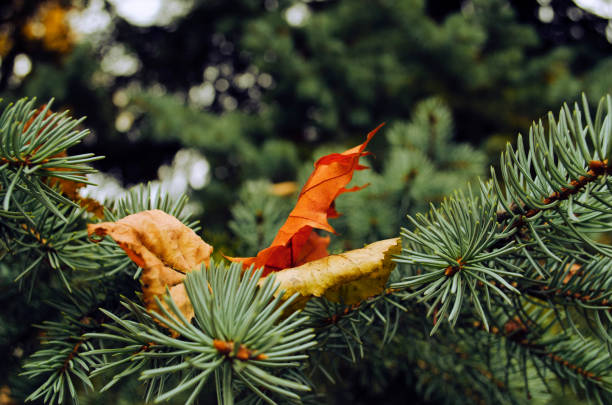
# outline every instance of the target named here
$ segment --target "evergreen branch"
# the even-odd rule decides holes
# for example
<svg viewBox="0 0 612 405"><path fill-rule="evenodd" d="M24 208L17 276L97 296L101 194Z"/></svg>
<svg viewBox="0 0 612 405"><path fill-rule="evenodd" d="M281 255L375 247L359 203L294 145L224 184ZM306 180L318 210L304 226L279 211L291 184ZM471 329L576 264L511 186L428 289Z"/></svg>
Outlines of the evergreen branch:
<svg viewBox="0 0 612 405"><path fill-rule="evenodd" d="M154 189L150 182L145 185L141 184L133 188L124 196L114 202L111 210L105 210L106 214L105 221L116 221L120 218L137 213L142 211L158 209L163 211L177 218L184 224L196 232L200 230L199 222L191 219L191 215L185 208L188 201L187 196L183 195L174 200L168 194L162 194L159 189Z"/></svg>
<svg viewBox="0 0 612 405"><path fill-rule="evenodd" d="M88 331L94 330L97 326L97 321L89 315L91 306L97 302L94 291L80 290L75 290L67 303L55 304L63 313L61 320L57 322L46 321L39 327L45 330L42 339L42 348L30 356L21 375L42 381L38 387L27 397L26 402L41 399L50 404L60 404L69 398L76 403L78 399L77 391L78 383L89 389L94 390L89 375L90 370L98 359L84 357L82 353L93 348L92 342L88 341L84 334Z"/></svg>
<svg viewBox="0 0 612 405"><path fill-rule="evenodd" d="M576 105L572 116L567 105L560 111L558 123L550 112L548 117L549 127L546 133L541 122L530 127L528 147L524 146L523 138L519 135L516 152L509 144L501 158L501 171L505 187L505 193L493 172L493 181L502 209L497 214L497 222L510 225L510 229L527 226L530 231L526 235L533 238L542 250L552 258L560 261L558 256L546 247L545 238L557 237L562 238L574 237L577 243L570 243L565 245L586 244L588 249L607 256L612 255L609 247L591 240L586 234L606 230L605 221L593 222L594 215L610 216L609 209L598 194L607 188L606 179L611 170L608 164L612 131L609 122L612 116L612 100L610 96L600 101L597 112L599 119L594 128L590 117L586 97L582 96L587 125L583 125L581 109Z"/></svg>
<svg viewBox="0 0 612 405"><path fill-rule="evenodd" d="M86 335L88 339L96 338L103 342L102 347L84 352L83 356L92 356L98 359L94 369L91 373L91 377L108 374L110 371L114 371L109 382L101 388L100 392L106 391L125 378L148 369L158 369L177 365L182 362L182 356L189 352L184 350L172 350L165 346L142 337L138 332L147 327L155 330L159 327L144 308L128 300L123 300L122 305L127 311L126 316L136 320L123 319L108 311L100 309L108 321L101 325L107 330L103 332L93 332ZM160 392L167 378L160 376L148 380L145 401L150 401ZM110 347L103 346L110 343Z"/></svg>
<svg viewBox="0 0 612 405"><path fill-rule="evenodd" d="M433 301L428 315L434 315L434 319L445 318L454 326L461 311L464 296L468 297L487 329L488 325L481 301L485 300L487 307L491 307L490 291L494 293L508 305L512 305L511 295L524 291L539 294L547 288L569 292L560 281L558 270L554 274L544 269L551 263L568 263L563 258L574 258L586 264L609 255L609 247L589 238L586 233L605 232L611 228L605 219L611 216L602 193L607 189L606 177L609 173L606 153L611 152L608 140L612 135L608 123L612 113L612 99L607 97L607 118L603 118L604 102L599 103L597 128L583 128L580 110L576 107L573 120L568 108L562 110L559 122L549 115L550 128L547 137L541 123L530 128L529 153L520 138L516 152L510 145L502 156L502 176L505 182L505 194L496 178L490 183L481 183L481 196L457 194L438 207L432 207L428 216L409 217L415 230L402 229L403 252L395 261L406 266L407 274L398 282L391 284L392 288L412 290L403 293L406 299L419 296L419 302ZM592 274L593 280L604 280L601 264ZM588 288L574 298L591 297L594 292ZM590 146L583 138L588 131L591 135ZM606 299L608 293L602 291L600 299ZM506 211L496 212L499 203ZM440 324L435 323L433 334ZM585 175L583 167L589 168Z"/></svg>
<svg viewBox="0 0 612 405"><path fill-rule="evenodd" d="M596 341L574 338L564 333L554 333L554 337L548 336L559 326L554 320L545 327L537 324L544 318L551 318L542 313L533 314L531 319L523 320L518 315L505 321L502 327L492 327L488 333L501 337L506 341L508 361L518 357L515 350L521 350L526 354L537 370L543 367L553 372L563 385L569 384L577 394L583 394L601 404L608 403L603 398L612 398L612 384L608 381L612 371L609 353ZM544 384L548 384L544 373L538 370L538 375ZM522 364L521 373L529 373L527 364ZM474 327L483 329L481 322L474 322ZM529 393L528 385L524 388ZM525 375L525 381L530 380Z"/></svg>
<svg viewBox="0 0 612 405"><path fill-rule="evenodd" d="M70 181L90 184L85 175L96 171L86 164L102 158L89 154L68 157L65 150L79 143L89 133L87 130L79 131L75 129L82 121L69 118L66 112L59 114L51 114L49 110L51 102L40 110L32 109L35 99L29 101L23 99L12 105L7 106L0 116L0 162L3 171L2 204L2 212L6 215L10 215L12 205L18 204L14 195L18 189L28 193L40 203L65 220L61 213L55 206L54 201L64 205L75 205L72 201L65 198L46 184L48 180L54 178L60 181Z"/></svg>
<svg viewBox="0 0 612 405"><path fill-rule="evenodd" d="M195 322L189 323L170 296L158 302L159 312L150 312L125 298L122 313L101 310L107 320L104 332L82 315L82 300L59 322L45 322L49 337L26 365L25 375L47 379L28 397L54 403L76 394L75 379L89 386L91 377L115 371L103 391L127 376L137 375L147 383L147 400L163 401L187 392L187 403L193 403L209 385L215 388L220 403L233 404L236 400L274 402L277 398L297 402L311 386L304 372L320 370L327 375L328 353L356 362L379 346L407 354L423 372L419 387L426 397L437 388L447 395L466 395L465 386L474 387L469 396L491 402L516 403L517 377L529 398L535 377L550 391L551 373L562 386L570 386L579 395L603 404L612 400L610 349L612 345L610 299L610 248L597 235L611 230L610 168L612 100L607 98L607 117L601 102L594 122L586 109L584 126L578 107L572 116L565 106L557 123L551 115L547 135L541 123L532 127L527 147L520 139L516 151L509 146L502 158L503 187L497 179L480 185L480 193L458 192L425 214L408 217L413 227L402 230L403 248L395 278L383 293L350 306L313 298L304 313L284 314L295 297L283 302L273 276L260 283L261 270L241 272L240 265L227 266L212 261L209 268L187 273L184 286L195 313ZM47 116L45 109L37 115L23 102L0 118L0 159L0 198L2 202L0 236L14 262L25 261L23 277L35 274L41 264L57 270L106 270L113 274L126 268L127 257L115 246L99 244L84 250L83 213L45 181L52 175L72 182L83 178L80 164L89 162L90 156L57 156L82 135L65 115ZM175 202L148 187L136 189L105 212L109 220L157 207L178 217L182 215L185 198ZM270 228L276 220L265 200L243 206L234 213L260 234L252 243L258 243L263 231L246 211L267 206ZM66 286L77 285L82 279L63 277ZM431 156L436 155L438 139L427 146ZM454 333L435 333L442 330L446 319Z"/></svg>
<svg viewBox="0 0 612 405"><path fill-rule="evenodd" d="M502 210L497 211L497 221L500 223L505 222L515 216L521 216L525 218L530 218L535 216L544 210L553 208L555 203L568 200L570 196L574 195L580 192L588 185L598 180L603 176L612 174L612 167L609 167L607 159L603 161L590 161L588 164L589 169L584 175L580 175L578 180L571 180L567 187L561 187L559 191L555 191L543 199L542 204L548 208L530 208L525 204L519 207L516 203L510 204L510 211ZM524 223L523 220L513 222L513 226L517 227Z"/></svg>
<svg viewBox="0 0 612 405"><path fill-rule="evenodd" d="M435 312L436 318L441 319L447 317L453 326L458 319L464 294L470 297L481 319L487 324L486 318L481 304L482 292L477 291L477 285L483 287L487 306L491 307L489 295L491 290L506 302L511 303L509 296L497 285L502 286L512 294L519 291L505 278L522 278L524 274L521 269L502 259L518 251L522 247L511 242L500 248L494 248L498 239L505 238L506 231L498 229L494 216L495 199L490 196L474 196L470 191L468 195L458 193L452 198L442 203L439 209L432 207L429 216L417 215L416 219L409 216L417 231L402 230L402 235L406 241L402 243L402 254L395 259L397 263L409 265L413 275L403 276L401 280L390 285L392 289L404 290L408 288L420 287L404 295L405 300L420 295L418 302L434 300L428 316ZM432 334L438 329L440 322L435 322Z"/></svg>
<svg viewBox="0 0 612 405"><path fill-rule="evenodd" d="M400 316L398 311L407 310L397 303L390 304L389 299L384 293L349 306L329 301L324 298L310 299L304 311L309 318L308 326L312 327L315 331L319 344L312 350L313 354L325 355L331 351L336 355L346 359L350 362L355 363L362 359L368 351L367 340L381 332L383 342L377 342L377 345L391 341L396 332ZM314 360L310 363L316 363L320 360Z"/></svg>
<svg viewBox="0 0 612 405"><path fill-rule="evenodd" d="M160 312L147 313L142 307L129 302L123 303L135 320L122 319L107 311L103 312L115 322L105 326L109 332L87 335L120 343L118 347L92 351L89 355L110 354L120 357L117 361L101 363L95 375L105 372L111 368L121 367L125 370L115 375L105 389L127 375L140 371L140 378L150 382L148 396L152 394L151 385L156 387L156 401L168 399L188 389L191 393L186 403L193 403L211 376L215 376L223 403L233 403L238 380L268 403L274 403L269 394L284 396L295 399L300 398L292 391L308 391L308 386L277 375L278 368L297 367L306 356L301 353L314 345L312 329L301 327L307 319L295 313L281 320L282 313L292 300L281 303L282 294L274 298L277 286L270 277L260 286L256 285L262 272L247 271L243 275L239 264L233 264L228 268L211 260L209 268L188 273L185 282L185 287L195 311L196 325L189 324L171 298L166 296L164 303L158 302ZM169 336L161 330L159 324L166 325L179 334L181 338ZM172 389L161 388L168 386L167 379L175 375L178 382Z"/></svg>
<svg viewBox="0 0 612 405"><path fill-rule="evenodd" d="M291 208L289 204L277 196L261 190L269 190L272 186L269 181L247 181L242 187L239 193L239 201L231 209L233 220L227 225L241 242L240 251L243 256L254 255L259 251L270 245L276 233L287 216Z"/></svg>
<svg viewBox="0 0 612 405"><path fill-rule="evenodd" d="M61 280L65 288L70 291L71 287L67 276L75 270L84 271L91 271L101 267L96 253L84 248L87 236L83 229L83 209L70 206L65 206L58 208L65 222L44 206L40 206L33 210L32 222L22 222L21 219L3 222L0 231L11 243L11 249L7 252L11 257L17 258L14 269L19 271L14 280L21 282L31 276L30 288L34 287L35 276L42 267L46 267Z"/></svg>

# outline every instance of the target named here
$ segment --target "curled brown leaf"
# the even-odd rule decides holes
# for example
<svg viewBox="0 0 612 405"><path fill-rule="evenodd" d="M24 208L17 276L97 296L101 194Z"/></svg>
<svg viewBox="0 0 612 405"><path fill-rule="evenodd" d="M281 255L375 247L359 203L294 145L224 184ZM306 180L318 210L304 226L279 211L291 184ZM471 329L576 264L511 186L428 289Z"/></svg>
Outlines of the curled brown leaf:
<svg viewBox="0 0 612 405"><path fill-rule="evenodd" d="M204 242L197 234L174 217L160 210L150 210L127 216L116 222L107 222L95 224L88 224L88 233L90 238L95 235L100 237L109 236L124 250L133 262L143 269L140 280L142 285L144 303L149 310L158 310L154 297L162 297L168 288L175 303L185 317L189 321L194 317L194 312L186 292L183 282L185 274L200 267L203 263L208 266L213 247Z"/></svg>

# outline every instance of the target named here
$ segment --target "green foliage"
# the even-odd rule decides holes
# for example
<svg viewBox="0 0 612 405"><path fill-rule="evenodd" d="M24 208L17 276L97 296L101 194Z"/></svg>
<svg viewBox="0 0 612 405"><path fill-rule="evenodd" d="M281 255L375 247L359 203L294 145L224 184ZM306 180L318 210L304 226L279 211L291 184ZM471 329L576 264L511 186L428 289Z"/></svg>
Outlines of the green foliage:
<svg viewBox="0 0 612 405"><path fill-rule="evenodd" d="M159 304L160 314L147 312L144 308L131 302L124 302L124 307L129 309L134 320L124 320L107 311L102 312L114 323L106 325L107 333L91 333L85 336L115 342L114 347L90 351L85 356L110 355L115 359L101 361L93 375L105 373L113 369L125 367L126 362L131 363L127 369L113 377L103 389L108 389L122 378L137 371L148 384L147 400L156 395L156 402L170 398L189 389L190 394L185 403L193 403L210 377L214 376L219 403L231 403L240 392L231 381L238 380L250 391L268 402L272 402L268 395L273 394L300 399L292 390L305 391L311 388L285 375L288 367L297 367L306 356L298 353L314 345L312 329L297 328L307 320L296 313L279 321L284 309L290 304L289 300L280 305L280 297L273 298L276 287L273 279L268 279L260 288L257 283L262 271L242 273L240 265L232 264L229 268L212 262L208 269L189 273L184 283L195 311L196 325L190 325L170 298L165 299L169 309ZM160 322L180 334L180 339L169 336L157 326ZM170 390L166 389L174 374L178 374L176 386ZM258 386L266 386L267 395ZM283 370L284 377L278 376L279 369Z"/></svg>
<svg viewBox="0 0 612 405"><path fill-rule="evenodd" d="M19 101L0 116L0 301L1 395L7 384L16 403L37 396L36 402L71 401L74 392L93 403L153 400L186 383L186 368L170 373L164 386L159 378L136 378L187 362L172 349L126 330L122 325L143 329L172 346L190 341L185 337L172 337L139 306L139 269L112 240L93 244L86 239L85 224L96 220L60 189L59 179L86 183L92 167L121 176L124 186L155 178L158 166L180 147L196 148L210 163L210 183L200 191L190 191L191 202L204 209L198 218L189 215L185 197L173 199L149 186L137 186L118 201L105 201L105 220L115 220L142 210L158 208L179 218L225 255L248 256L269 245L297 196L270 193L273 183L295 180L298 188L312 170L312 156L343 150L380 122L389 122L371 144L370 170L356 173L354 184L371 183L366 189L339 197L330 252L336 253L402 233L405 250L390 283L398 290L362 302L357 309L315 298L304 311L310 318L296 329L313 328L317 342L291 372L271 373L313 388L314 394L288 389L304 402L367 403L403 403L408 395L433 403L526 403L568 403L559 393L575 392L575 401L610 402L611 298L609 169L590 164L610 158L610 117L606 103L589 119L587 103L536 126L513 147L508 147L493 182L476 183L490 157L455 139L482 142L493 134L505 141L540 115L585 91L595 100L611 91L609 45L599 33L603 46L587 33L593 19L567 20L564 3L551 2L556 14L552 24L540 24L533 16L538 6L503 0L472 0L461 4L416 0L268 1L238 0L232 2L179 0L189 11L164 26L135 27L115 14L118 8L105 1L112 22L105 31L79 40L71 52L57 56L24 39L22 25L42 2L7 1L1 6L0 39L20 38L2 58L0 90L4 98L57 98L54 109L87 116L87 130L65 113L39 117L24 133L24 124L33 116L34 102ZM139 68L130 75L114 75L105 68L116 45L138 58ZM232 391L245 404L264 400L233 374ZM295 4L310 10L303 24L292 25L286 13ZM13 58L28 55L33 69L24 77L13 72ZM198 395L201 402L215 402L213 375ZM194 102L191 90L213 89L211 104ZM185 402L194 391L188 387L169 401ZM134 119L128 130L115 125L125 113ZM288 398L255 384L264 394L279 402ZM586 27L584 38L569 38L570 31ZM88 394L89 383L107 395ZM113 335L110 342L84 333ZM110 156L98 162L89 151ZM565 31L567 38L545 36Z"/></svg>
<svg viewBox="0 0 612 405"><path fill-rule="evenodd" d="M273 195L270 191L272 185L265 180L247 181L242 187L238 195L238 202L232 208L233 219L228 225L239 242L238 251L245 256L253 256L259 251L269 246L279 228L287 217L291 209L290 203L287 199Z"/></svg>
<svg viewBox="0 0 612 405"><path fill-rule="evenodd" d="M576 398L603 405L612 399L610 288L610 248L606 238L610 228L610 172L612 97L607 97L591 117L586 100L572 112L565 106L557 119L550 115L547 130L541 122L533 126L527 142L508 147L501 160L501 175L455 193L431 207L428 213L411 215L401 233L403 249L386 291L352 306L313 297L303 312L283 313L292 301L282 301L273 277L260 283L261 270L242 271L240 265L212 261L210 266L187 274L185 285L196 319L190 324L168 296L156 311L146 311L139 303L138 271L114 242L89 243L84 234L85 223L93 221L89 213L49 186L47 199L58 202L52 209L34 195L55 172L41 167L15 150L59 152L55 147L76 140L70 124L51 132L39 115L24 133L23 122L34 114L33 106L22 102L6 109L4 144L0 159L21 159L16 167L6 163L0 177L4 201L10 201L0 226L6 251L2 269L24 269L38 277L31 277L31 301L54 295L67 298L42 317L43 336L40 349L29 351L22 378L31 377L34 387L23 397L55 404L77 398L86 387L106 391L135 376L146 384L145 400L174 400L192 403L215 392L218 403L274 403L316 400L303 394L310 390L333 397L364 384L366 396L387 392L391 381L404 380L420 397L437 402L518 404L530 397L544 405L558 387L570 387ZM411 122L397 125L387 133L391 149L378 171L371 170L372 193L362 201L383 200L377 208L391 211L392 219L402 201L415 201L406 184L406 175L429 164L432 181L464 166L464 181L480 171L483 156L449 140L453 124L447 109L438 100L427 100L416 111ZM243 240L242 248L255 250L265 245L291 203L270 193L270 182L248 182L234 208L233 231ZM185 214L185 197L175 202L148 186L140 186L105 208L105 220L114 220L145 209L164 209L197 231L200 227ZM347 226L347 243L388 231L363 219L372 213L348 207L362 217L362 228ZM53 162L82 175L82 160L95 157L65 158ZM413 158L417 165L392 159L393 151ZM37 150L19 139L25 136L37 145ZM400 206L408 210L417 202Z"/></svg>
<svg viewBox="0 0 612 405"><path fill-rule="evenodd" d="M402 225L406 225L405 215L425 211L430 203L439 201L454 190L465 186L485 171L485 155L466 144L457 144L452 141L453 129L453 120L448 106L439 98L431 98L423 101L416 105L411 121L394 123L385 131L388 145L386 153L379 157L375 155L371 163L374 167L382 166L379 173L371 170L356 173L354 181L358 184L370 184L367 188L357 193L348 194L337 201L337 209L344 215L339 219L338 230L344 240L343 248L358 248L365 242L370 242L394 236Z"/></svg>
<svg viewBox="0 0 612 405"><path fill-rule="evenodd" d="M37 199L47 209L51 211L66 223L67 221L63 214L56 208L56 204L77 206L74 203L54 192L42 178L50 177L77 182L88 183L85 174L95 172L86 164L98 159L91 154L73 156L63 156L62 152L79 143L89 132L74 130L80 122L68 117L66 113L47 116L51 102L38 115L32 109L35 99L28 102L20 100L15 105L5 109L0 118L0 145L2 158L3 180L8 186L2 190L2 208L0 215L10 218L29 218L17 193L27 188L37 191L31 196ZM25 128L29 119L34 120Z"/></svg>
<svg viewBox="0 0 612 405"><path fill-rule="evenodd" d="M81 353L93 350L93 345L84 338L83 334L94 327L90 318L83 317L83 313L93 308L82 308L87 303L92 304L98 301L95 291L75 291L74 295L68 296L69 302L56 304L63 315L61 321L45 321L40 327L46 334L42 340L40 350L33 354L23 366L24 371L22 375L30 378L43 377L43 381L36 390L27 397L26 401L41 399L50 404L63 403L69 398L78 398L76 381L80 382L87 388L93 390L94 388L89 376L96 362L90 357L84 357Z"/></svg>

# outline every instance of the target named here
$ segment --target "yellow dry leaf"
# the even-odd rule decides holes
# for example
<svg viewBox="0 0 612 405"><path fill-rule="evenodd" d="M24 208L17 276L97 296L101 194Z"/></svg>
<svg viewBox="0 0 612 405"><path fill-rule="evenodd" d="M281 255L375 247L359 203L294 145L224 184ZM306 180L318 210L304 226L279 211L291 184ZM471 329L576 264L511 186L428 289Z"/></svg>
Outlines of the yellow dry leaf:
<svg viewBox="0 0 612 405"><path fill-rule="evenodd" d="M280 197L284 197L292 195L298 191L298 184L293 181L287 181L271 184L268 191L272 195L278 196Z"/></svg>
<svg viewBox="0 0 612 405"><path fill-rule="evenodd" d="M276 282L280 284L278 291L284 290L286 299L297 292L301 295L291 306L290 310L302 309L311 297L319 297L323 296L334 302L342 302L348 305L355 304L382 292L391 272L395 266L391 256L401 252L401 243L399 237L376 242L368 245L363 248L325 257L296 267L275 272Z"/></svg>
<svg viewBox="0 0 612 405"><path fill-rule="evenodd" d="M143 269L140 280L142 285L143 299L147 309L157 310L155 297L162 298L168 288L174 301L189 322L193 317L194 312L186 292L183 282L186 273L199 268L203 262L208 266L213 248L202 240L197 234L174 217L160 210L149 210L128 216L116 222L107 222L95 224L88 224L88 236L96 235L102 237L107 235L114 239L118 244L137 265Z"/></svg>

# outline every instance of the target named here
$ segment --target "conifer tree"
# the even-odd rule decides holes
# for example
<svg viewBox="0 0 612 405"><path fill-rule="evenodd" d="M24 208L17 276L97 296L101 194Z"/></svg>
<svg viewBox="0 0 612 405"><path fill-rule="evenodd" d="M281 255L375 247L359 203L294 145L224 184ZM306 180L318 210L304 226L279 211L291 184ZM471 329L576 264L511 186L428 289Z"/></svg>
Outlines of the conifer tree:
<svg viewBox="0 0 612 405"><path fill-rule="evenodd" d="M145 385L144 400L189 403L207 399L224 403L300 403L358 394L349 378L368 381L369 394L389 388L390 380L400 384L428 401L460 403L522 403L531 398L546 404L561 389L571 393L577 400L604 405L612 400L611 372L610 255L611 192L609 159L612 149L612 97L606 96L593 113L585 97L571 108L565 104L558 114L533 124L526 138L519 136L516 146L508 145L489 181L478 181L431 205L428 211L410 212L406 223L394 222L396 239L381 240L362 248L341 253L262 276L263 269L247 268L220 257L199 256L208 245L197 236L206 225L191 221L184 210L185 198L174 201L146 186L135 187L126 197L100 205L77 194L96 157L90 154L71 155L69 150L87 135L79 120L51 112L51 103L37 109L33 101L21 100L5 107L0 117L0 239L2 243L2 287L12 297L3 300L4 343L26 355L23 364L4 364L12 397L51 404L75 401L89 390L104 391L135 377ZM420 138L423 114L445 111L434 99L418 107L410 124L400 124L387 131L391 152L421 154L420 163L431 157L432 174L462 160L462 147ZM259 248L267 242L253 241L251 231L243 233L244 212L262 210L276 223L276 209L252 203L235 209L234 232L248 246ZM343 209L357 211L371 231L366 235L347 228L352 243L385 233L367 221L368 214L349 203ZM390 152L381 172L401 183L409 172ZM141 249L126 237L144 225ZM454 157L435 160L440 148L455 148ZM170 271L176 281L151 277L152 271ZM19 319L34 319L38 332ZM180 264L198 256L197 266ZM151 295L152 282L163 290ZM478 172L478 162L467 171Z"/></svg>

